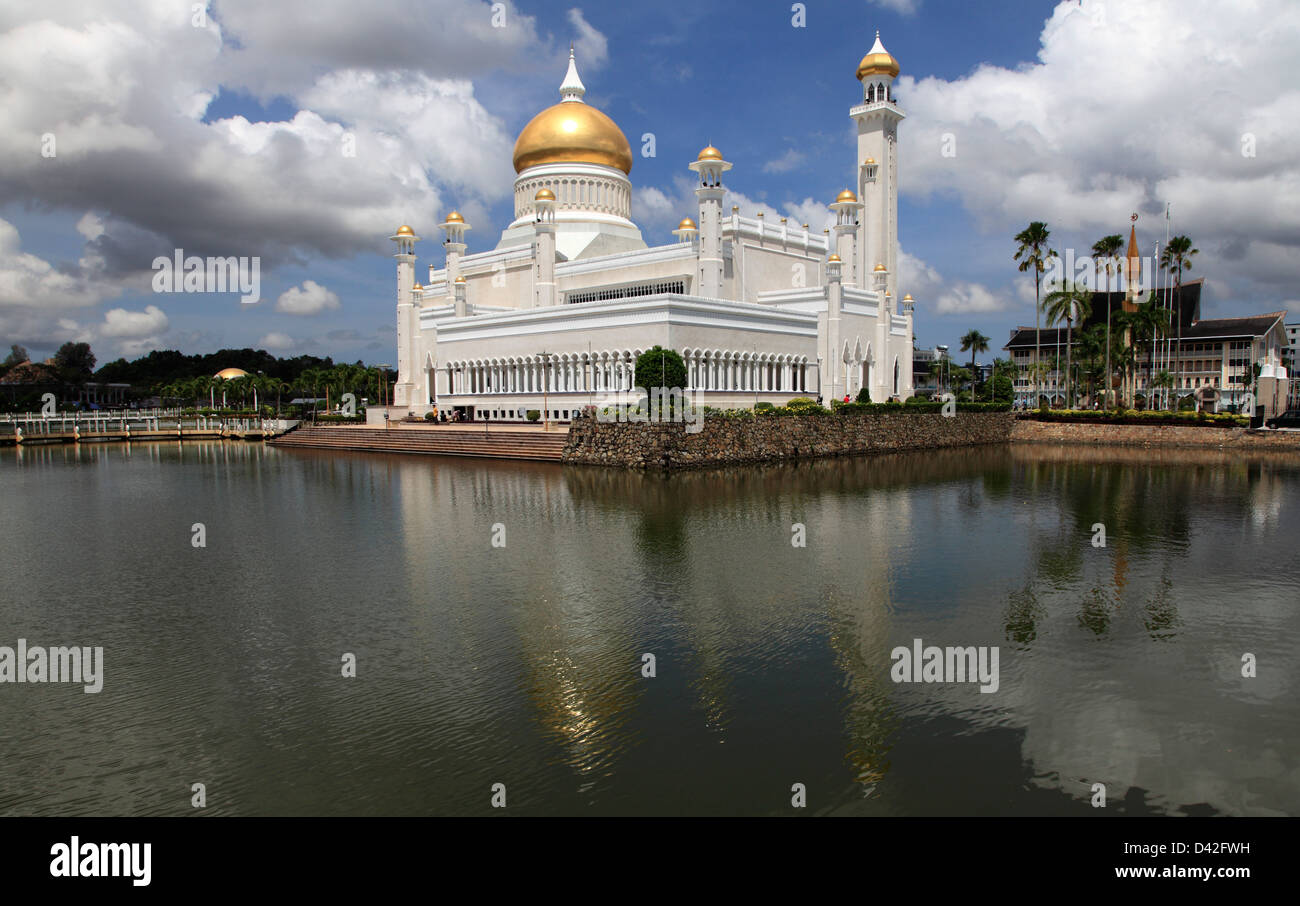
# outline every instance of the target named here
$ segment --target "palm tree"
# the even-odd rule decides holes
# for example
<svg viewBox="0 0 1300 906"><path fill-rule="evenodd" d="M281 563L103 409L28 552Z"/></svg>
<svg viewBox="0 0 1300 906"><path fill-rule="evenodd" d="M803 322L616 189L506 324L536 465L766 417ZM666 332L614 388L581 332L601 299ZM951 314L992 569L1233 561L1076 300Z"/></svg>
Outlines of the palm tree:
<svg viewBox="0 0 1300 906"><path fill-rule="evenodd" d="M1057 257L1056 252L1047 247L1050 231L1046 223L1037 221L1030 223L1026 229L1017 234L1014 238L1019 245L1013 259L1020 261L1019 269L1022 273L1033 268L1035 283L1036 331L1035 353L1035 363L1039 362L1041 333L1040 320L1040 295L1041 277L1046 268L1046 260Z"/></svg>
<svg viewBox="0 0 1300 906"><path fill-rule="evenodd" d="M1044 301L1048 323L1067 322L1067 339L1066 392L1067 408L1073 408L1074 396L1070 380L1072 368L1072 331L1073 323L1076 318L1082 323L1090 315L1092 293L1080 284L1066 281L1061 287L1048 295Z"/></svg>
<svg viewBox="0 0 1300 906"><path fill-rule="evenodd" d="M1092 245L1095 266L1098 261L1104 262L1104 267L1107 277L1105 294L1107 311L1105 349L1106 355L1104 397L1104 405L1108 410L1111 389L1110 338L1110 329L1111 313L1110 294L1112 270L1124 241L1120 234L1113 234L1102 238Z"/></svg>
<svg viewBox="0 0 1300 906"><path fill-rule="evenodd" d="M1100 324L1086 330L1081 330L1077 353L1077 364L1082 370L1083 376L1087 377L1087 396L1090 406L1095 400L1094 384L1100 377L1103 370L1103 363L1108 361L1108 352L1106 348L1106 336Z"/></svg>
<svg viewBox="0 0 1300 906"><path fill-rule="evenodd" d="M1116 330L1116 347L1113 351L1113 361L1123 377L1122 388L1128 388L1126 392L1128 396L1127 402L1131 405L1135 405L1137 352L1136 344L1124 338L1135 333L1138 328L1137 320L1139 313L1122 311L1115 315Z"/></svg>
<svg viewBox="0 0 1300 906"><path fill-rule="evenodd" d="M961 351L971 351L971 385L972 401L974 401L974 376L976 372L976 354L987 352L989 348L989 338L985 336L976 329L971 329L961 339Z"/></svg>
<svg viewBox="0 0 1300 906"><path fill-rule="evenodd" d="M1184 269L1192 269L1192 260L1200 251L1193 247L1191 239L1183 234L1171 238L1161 254L1161 267L1167 269L1172 268L1176 271L1175 292L1178 306L1177 321L1177 341L1178 357L1175 367L1175 385L1181 382L1182 351L1181 346L1181 310L1182 306L1181 287L1181 280Z"/></svg>
<svg viewBox="0 0 1300 906"><path fill-rule="evenodd" d="M324 370L317 368L308 368L300 372L297 382L300 387L311 390L312 404L313 415L316 410L316 399L318 395L318 391L324 379Z"/></svg>
<svg viewBox="0 0 1300 906"><path fill-rule="evenodd" d="M1149 359L1148 377L1149 375L1148 398L1150 398L1155 372L1155 340L1167 334L1168 328L1168 311L1160 306L1154 290L1149 296L1146 302L1139 306L1138 311L1129 315L1129 322L1132 329L1132 341L1135 346L1152 341Z"/></svg>

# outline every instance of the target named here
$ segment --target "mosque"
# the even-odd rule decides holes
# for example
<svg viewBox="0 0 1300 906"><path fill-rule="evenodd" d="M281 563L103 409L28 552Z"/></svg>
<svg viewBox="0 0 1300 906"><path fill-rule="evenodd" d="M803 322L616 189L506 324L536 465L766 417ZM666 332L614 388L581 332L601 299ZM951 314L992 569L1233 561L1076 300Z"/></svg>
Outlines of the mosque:
<svg viewBox="0 0 1300 906"><path fill-rule="evenodd" d="M631 389L636 357L655 344L682 354L690 387L716 408L751 407L761 400L779 404L795 396L854 400L864 387L875 402L912 396L913 298L897 293L897 126L904 116L892 91L900 66L877 39L856 70L861 96L848 112L857 129L854 182L829 203L835 222L829 230L742 216L735 205L725 211L724 174L733 168L719 149L709 144L687 165L695 175L698 209L682 219L670 244L648 245L632 217L632 149L614 120L586 102L572 50L558 103L538 113L521 131L514 147L514 217L492 250L468 253L469 222L453 210L440 225L446 255L441 267L430 263L425 285L416 280L416 233L405 224L390 237L397 249L397 374L391 415L421 415L435 406L481 419L521 420L545 405L549 419L565 421L583 407Z"/></svg>

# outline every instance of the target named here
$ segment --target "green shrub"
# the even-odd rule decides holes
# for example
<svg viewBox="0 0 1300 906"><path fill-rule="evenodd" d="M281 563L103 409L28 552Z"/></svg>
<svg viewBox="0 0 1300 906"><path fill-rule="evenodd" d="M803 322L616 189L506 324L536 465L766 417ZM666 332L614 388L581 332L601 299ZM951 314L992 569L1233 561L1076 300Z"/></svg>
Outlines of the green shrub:
<svg viewBox="0 0 1300 906"><path fill-rule="evenodd" d="M540 410L531 409L526 412L526 419L531 422L536 422L540 420L541 416Z"/></svg>
<svg viewBox="0 0 1300 906"><path fill-rule="evenodd" d="M432 410L429 411L424 414L424 420L429 422L433 422L437 420L437 414Z"/></svg>
<svg viewBox="0 0 1300 906"><path fill-rule="evenodd" d="M765 412L773 410L775 408L773 404L769 402L757 402L753 408L755 412Z"/></svg>

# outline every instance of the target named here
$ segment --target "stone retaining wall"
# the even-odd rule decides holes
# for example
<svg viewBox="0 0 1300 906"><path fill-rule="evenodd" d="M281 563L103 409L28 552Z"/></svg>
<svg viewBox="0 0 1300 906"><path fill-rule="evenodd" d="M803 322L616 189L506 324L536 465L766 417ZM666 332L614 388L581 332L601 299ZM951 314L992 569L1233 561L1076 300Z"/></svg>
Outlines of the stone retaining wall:
<svg viewBox="0 0 1300 906"><path fill-rule="evenodd" d="M1245 451L1281 451L1300 452L1300 432L1254 430L1231 428L1163 424L1153 425L1119 425L1039 421L1031 419L1018 419L1012 427L1009 439L1015 442L1123 446L1210 448L1230 448Z"/></svg>
<svg viewBox="0 0 1300 906"><path fill-rule="evenodd" d="M949 418L937 413L882 412L876 413L857 412L841 415L811 416L757 416L753 418L707 417L699 433L687 433L683 424L602 423L588 416L574 419L563 455L563 462L645 468L684 468L955 447L1008 442L1015 418L1011 413L959 413Z"/></svg>

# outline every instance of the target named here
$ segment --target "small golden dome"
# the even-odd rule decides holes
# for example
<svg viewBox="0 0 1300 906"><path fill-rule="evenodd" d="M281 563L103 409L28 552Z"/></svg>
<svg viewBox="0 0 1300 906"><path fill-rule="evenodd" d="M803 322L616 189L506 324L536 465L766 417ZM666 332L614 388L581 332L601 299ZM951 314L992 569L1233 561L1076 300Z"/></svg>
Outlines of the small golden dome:
<svg viewBox="0 0 1300 906"><path fill-rule="evenodd" d="M231 367L219 371L214 377L221 380L229 380L244 377L248 377L249 373L237 367Z"/></svg>
<svg viewBox="0 0 1300 906"><path fill-rule="evenodd" d="M422 285L417 281L412 286L413 291L422 291L423 289Z"/></svg>
<svg viewBox="0 0 1300 906"><path fill-rule="evenodd" d="M863 57L858 66L856 76L859 81L870 75L887 75L892 78L897 77L900 71L898 61L884 49L877 32L875 42L869 52Z"/></svg>
<svg viewBox="0 0 1300 906"><path fill-rule="evenodd" d="M883 263L878 263L874 268L874 272L885 272L888 270Z"/></svg>
<svg viewBox="0 0 1300 906"><path fill-rule="evenodd" d="M874 165L877 163L875 159L869 156L864 162L864 164L869 166Z"/></svg>
<svg viewBox="0 0 1300 906"><path fill-rule="evenodd" d="M446 223L464 223L464 218L458 211L454 210L447 215Z"/></svg>
<svg viewBox="0 0 1300 906"><path fill-rule="evenodd" d="M690 218L688 217L681 220L677 228L679 230L696 230L698 225Z"/></svg>
<svg viewBox="0 0 1300 906"><path fill-rule="evenodd" d="M542 188L535 194L535 200L540 201L556 201L556 196L549 188Z"/></svg>
<svg viewBox="0 0 1300 906"><path fill-rule="evenodd" d="M835 263L841 263L841 258L837 254L833 254L828 257L828 262Z"/></svg>
<svg viewBox="0 0 1300 906"><path fill-rule="evenodd" d="M549 163L591 163L615 168L629 174L633 161L632 151L625 135L610 117L584 102L563 101L540 112L522 130L514 146L513 164L517 173L534 166Z"/></svg>
<svg viewBox="0 0 1300 906"><path fill-rule="evenodd" d="M845 189L837 196L835 202L838 203L855 203L859 200L853 190Z"/></svg>
<svg viewBox="0 0 1300 906"><path fill-rule="evenodd" d="M403 224L397 229L396 234L398 236L415 236L411 226Z"/></svg>
<svg viewBox="0 0 1300 906"><path fill-rule="evenodd" d="M710 144L700 151L696 161L721 161L724 159L721 151Z"/></svg>
<svg viewBox="0 0 1300 906"><path fill-rule="evenodd" d="M913 297L909 294L905 294L903 298L903 301L913 301Z"/></svg>

